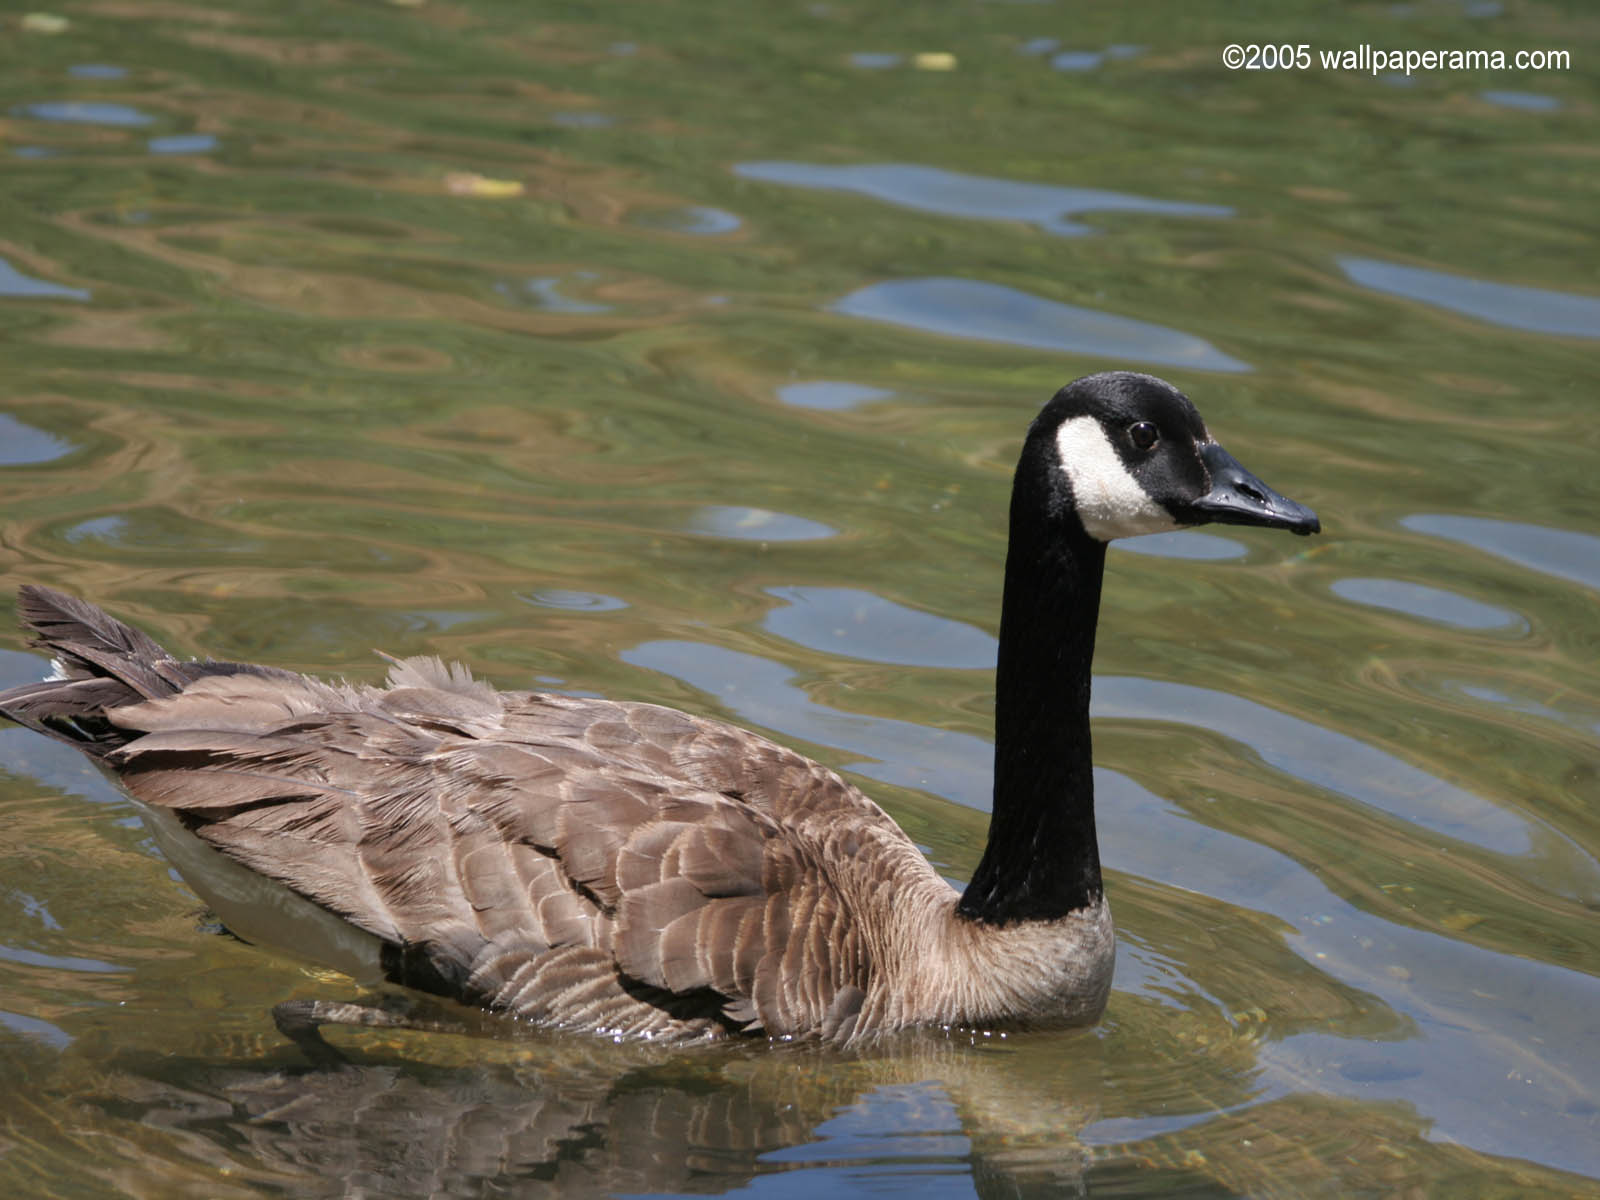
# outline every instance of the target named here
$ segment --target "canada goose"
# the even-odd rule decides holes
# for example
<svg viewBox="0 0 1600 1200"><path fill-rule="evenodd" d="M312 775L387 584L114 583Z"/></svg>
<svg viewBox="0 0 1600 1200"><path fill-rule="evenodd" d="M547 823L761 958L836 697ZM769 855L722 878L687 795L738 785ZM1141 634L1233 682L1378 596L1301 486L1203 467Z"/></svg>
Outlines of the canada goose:
<svg viewBox="0 0 1600 1200"><path fill-rule="evenodd" d="M1089 711L1090 677L1106 545L1112 539L1218 521L1317 532L1316 514L1266 487L1213 440L1191 402L1168 382L1116 371L1082 378L1061 389L1031 424L1014 478L997 669L994 802L987 848L965 892L950 887L884 811L834 772L752 732L654 705L521 692L498 693L460 667L425 658L394 662L386 688L328 684L271 667L175 660L150 639L79 600L41 587L23 587L18 610L35 643L56 656L58 677L0 694L0 714L85 750L146 804L172 813L209 845L377 938L389 979L544 1025L639 1037L712 1038L740 1033L846 1042L911 1026L1014 1027L1091 1022L1104 1010L1115 943L1102 886L1093 810Z"/></svg>

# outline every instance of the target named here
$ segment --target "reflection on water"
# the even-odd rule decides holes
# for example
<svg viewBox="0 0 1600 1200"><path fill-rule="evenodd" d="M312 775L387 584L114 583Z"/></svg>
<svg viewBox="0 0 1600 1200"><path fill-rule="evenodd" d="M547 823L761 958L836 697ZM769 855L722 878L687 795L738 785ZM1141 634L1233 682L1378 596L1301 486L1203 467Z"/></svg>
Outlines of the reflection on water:
<svg viewBox="0 0 1600 1200"><path fill-rule="evenodd" d="M822 1175L812 1175L812 1187L831 1180L835 1185L861 1185L884 1173L883 1159L891 1155L917 1161L919 1172L933 1179L951 1175L966 1181L971 1177L965 1161L972 1151L971 1141L962 1133L960 1118L944 1089L931 1081L921 1083L877 1086L859 1096L850 1106L812 1129L809 1142L763 1154L763 1162L814 1165L826 1168ZM906 1130L917 1131L908 1139Z"/></svg>
<svg viewBox="0 0 1600 1200"><path fill-rule="evenodd" d="M1377 917L1334 893L1311 872L1250 839L1212 829L1114 772L1097 769L1095 777L1103 860L1119 871L1158 879L1248 910L1267 912L1290 927L1289 943L1305 964L1358 991L1367 1012L1388 1014L1393 1025L1376 1040L1305 1035L1262 1042L1259 1057L1266 1094L1255 1099L1297 1092L1313 1079L1354 1097L1402 1097L1439 1124L1440 1132L1504 1153L1542 1158L1559 1149L1589 1118L1576 1105L1599 1084L1592 1058L1571 1072L1600 1028L1600 986L1593 978L1507 954L1496 954ZM1328 1077L1346 1063L1379 1058L1395 1065L1391 1087L1347 1087ZM1537 1100L1546 1126L1527 1125L1514 1117L1530 1097L1524 1079L1536 1074L1552 1086ZM1509 1005L1519 1016L1509 1028L1499 1016Z"/></svg>
<svg viewBox="0 0 1600 1200"><path fill-rule="evenodd" d="M791 515L762 509L734 506L707 505L695 511L687 526L693 532L726 539L757 541L800 541L834 537L838 531L822 523Z"/></svg>
<svg viewBox="0 0 1600 1200"><path fill-rule="evenodd" d="M92 959L45 954L36 951L0 945L0 960L28 966L36 966L72 972L105 973L117 973L123 969L113 964Z"/></svg>
<svg viewBox="0 0 1600 1200"><path fill-rule="evenodd" d="M1232 215L1232 210L1222 206L1167 201L1104 190L1012 181L910 164L884 163L838 166L792 162L746 162L733 168L740 177L813 189L853 192L918 211L976 219L1026 221L1057 235L1079 235L1093 232L1092 226L1069 219L1079 213L1117 211L1173 216L1218 218Z"/></svg>
<svg viewBox="0 0 1600 1200"><path fill-rule="evenodd" d="M627 602L618 598L597 593L565 589L547 588L521 594L521 598L536 606L573 611L605 612L628 608Z"/></svg>
<svg viewBox="0 0 1600 1200"><path fill-rule="evenodd" d="M930 278L882 282L863 288L830 305L832 312L910 327L936 334L1094 357L1098 360L1188 367L1206 371L1250 372L1251 366L1222 352L1200 338L1150 323L1041 298L1001 285L960 278Z"/></svg>
<svg viewBox="0 0 1600 1200"><path fill-rule="evenodd" d="M48 432L34 428L11 416L0 413L0 466L20 466L47 462L64 456L74 450L72 444Z"/></svg>
<svg viewBox="0 0 1600 1200"><path fill-rule="evenodd" d="M64 1049L74 1041L71 1035L52 1023L35 1017L0 1010L0 1025L22 1037L36 1039L54 1049Z"/></svg>
<svg viewBox="0 0 1600 1200"><path fill-rule="evenodd" d="M1166 721L1197 725L1248 745L1269 764L1306 782L1349 797L1436 832L1506 854L1526 854L1533 843L1526 822L1489 801L1432 776L1358 740L1241 697L1186 684L1113 676L1096 679L1092 712L1098 717Z"/></svg>
<svg viewBox="0 0 1600 1200"><path fill-rule="evenodd" d="M1538 93L1506 90L1486 90L1479 93L1480 98L1487 102L1498 106L1529 111L1559 111L1563 106L1558 98Z"/></svg>
<svg viewBox="0 0 1600 1200"><path fill-rule="evenodd" d="M75 78L98 79L120 79L126 77L127 72L124 68L115 65L99 63L72 64L68 69L68 74Z"/></svg>
<svg viewBox="0 0 1600 1200"><path fill-rule="evenodd" d="M88 290L69 287L30 277L22 273L3 259L0 259L0 297L24 297L61 298L86 301L92 297Z"/></svg>
<svg viewBox="0 0 1600 1200"><path fill-rule="evenodd" d="M1600 338L1600 298L1535 288L1500 284L1422 268L1363 258L1343 257L1338 262L1352 282L1383 292L1430 304L1511 329L1587 338Z"/></svg>
<svg viewBox="0 0 1600 1200"><path fill-rule="evenodd" d="M611 311L611 306L574 299L562 293L561 288L562 280L554 277L534 277L523 282L524 291L538 299L544 309L556 312L583 314L601 313Z"/></svg>
<svg viewBox="0 0 1600 1200"><path fill-rule="evenodd" d="M964 624L905 607L860 589L809 587L768 588L768 592L786 603L768 614L763 624L770 632L802 646L828 653L877 662L932 668L993 669L998 645L988 633Z"/></svg>
<svg viewBox="0 0 1600 1200"><path fill-rule="evenodd" d="M856 67L868 70L880 70L895 67L903 61L903 55L887 52L853 52L848 57L850 64Z"/></svg>
<svg viewBox="0 0 1600 1200"><path fill-rule="evenodd" d="M1371 578L1346 578L1334 581L1330 586L1332 593L1352 602L1390 610L1464 629L1498 629L1508 627L1526 629L1527 622L1514 612L1467 598L1443 589L1393 579Z"/></svg>
<svg viewBox="0 0 1600 1200"><path fill-rule="evenodd" d="M660 212L641 213L634 218L637 224L650 228L661 229L684 234L714 236L731 233L741 228L742 222L737 215L720 209L703 206L691 206L685 208Z"/></svg>
<svg viewBox="0 0 1600 1200"><path fill-rule="evenodd" d="M61 537L69 543L77 543L90 538L110 542L119 542L123 540L128 527L127 519L120 516L106 516L80 522L63 531ZM230 540L224 540L222 544L224 548L231 548L233 544Z"/></svg>
<svg viewBox="0 0 1600 1200"><path fill-rule="evenodd" d="M831 411L846 411L871 402L890 398L895 393L882 389L841 381L819 381L786 385L779 388L777 394L782 402L795 407Z"/></svg>
<svg viewBox="0 0 1600 1200"><path fill-rule="evenodd" d="M1112 542L1112 552L1129 552L1149 556L1198 561L1220 561L1245 557L1249 550L1241 543L1223 536L1189 531L1180 531L1145 535Z"/></svg>
<svg viewBox="0 0 1600 1200"><path fill-rule="evenodd" d="M1419 514L1402 519L1400 524L1409 530L1461 543L1530 569L1600 590L1600 536L1524 523L1487 518L1439 514Z"/></svg>
<svg viewBox="0 0 1600 1200"><path fill-rule="evenodd" d="M1050 62L1052 67L1058 71L1073 72L1089 71L1099 67L1105 60L1105 54L1091 51L1063 51L1052 56Z"/></svg>
<svg viewBox="0 0 1600 1200"><path fill-rule="evenodd" d="M151 153L175 155L207 153L218 148L219 142L215 136L208 134L184 134L152 138L147 141L147 146Z"/></svg>
<svg viewBox="0 0 1600 1200"><path fill-rule="evenodd" d="M1476 699L1502 707L1571 726L1589 733L1600 734L1600 716L1587 716L1559 710L1548 705L1529 699L1515 697L1497 688L1464 683L1455 685L1461 693Z"/></svg>
<svg viewBox="0 0 1600 1200"><path fill-rule="evenodd" d="M151 124L155 118L137 109L119 103L96 101L33 102L18 106L11 111L16 115L46 121L70 123L136 127Z"/></svg>
<svg viewBox="0 0 1600 1200"><path fill-rule="evenodd" d="M512 1055L488 1046L487 1061L472 1063L466 1046L441 1062L358 1061L342 1071L313 1072L223 1054L189 1060L124 1052L81 1084L77 1102L146 1152L131 1156L118 1176L123 1187L166 1194L205 1185L207 1196L240 1196L289 1187L299 1196L346 1196L355 1182L363 1193L390 1196L458 1195L601 1196L659 1194L795 1195L798 1186L845 1196L875 1193L909 1171L936 1195L971 1194L976 1171L983 1194L1016 1195L1080 1191L1089 1161L1064 1130L1082 1123L1084 1113L1036 1066L1020 1079L1014 1055L927 1040L899 1045L840 1064L800 1050L666 1055L608 1046L578 1048L537 1040ZM1018 1121L1004 1116L1021 1094L1033 1109ZM1168 1173L1148 1163L1148 1185L1157 1190ZM69 1181L85 1169L81 1160L66 1170Z"/></svg>

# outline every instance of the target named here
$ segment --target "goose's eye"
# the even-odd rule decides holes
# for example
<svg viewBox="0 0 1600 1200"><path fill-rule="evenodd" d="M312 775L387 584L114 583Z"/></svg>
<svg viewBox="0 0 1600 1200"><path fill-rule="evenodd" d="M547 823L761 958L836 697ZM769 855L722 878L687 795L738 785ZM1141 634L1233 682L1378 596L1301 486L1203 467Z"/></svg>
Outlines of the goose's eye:
<svg viewBox="0 0 1600 1200"><path fill-rule="evenodd" d="M1159 439L1159 433L1155 423L1147 421L1141 421L1132 425L1128 431L1130 438L1135 446L1142 451L1147 451L1154 447Z"/></svg>

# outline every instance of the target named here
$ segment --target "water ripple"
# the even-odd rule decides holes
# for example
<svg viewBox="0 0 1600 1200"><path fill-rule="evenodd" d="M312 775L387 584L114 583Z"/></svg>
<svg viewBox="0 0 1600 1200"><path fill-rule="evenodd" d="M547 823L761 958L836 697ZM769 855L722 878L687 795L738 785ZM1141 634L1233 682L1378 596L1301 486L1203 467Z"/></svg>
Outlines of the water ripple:
<svg viewBox="0 0 1600 1200"><path fill-rule="evenodd" d="M151 153L169 155L203 154L217 149L220 143L213 134L179 134L152 138L148 140L147 147Z"/></svg>
<svg viewBox="0 0 1600 1200"><path fill-rule="evenodd" d="M787 385L778 389L777 394L783 403L796 407L825 411L846 411L874 401L891 398L895 393L887 390L843 381L823 381L819 380Z"/></svg>
<svg viewBox="0 0 1600 1200"><path fill-rule="evenodd" d="M603 612L616 611L628 608L627 602L619 598L599 593L566 589L548 588L526 593L518 593L518 598L534 606L571 611Z"/></svg>
<svg viewBox="0 0 1600 1200"><path fill-rule="evenodd" d="M0 296L58 298L86 301L92 297L88 290L69 287L30 277L19 272L4 259L0 259Z"/></svg>
<svg viewBox="0 0 1600 1200"><path fill-rule="evenodd" d="M1225 354L1201 338L1151 323L1044 299L1009 287L972 280L947 277L888 281L863 288L832 304L829 311L956 338L995 342L1057 352L1221 372L1249 372L1251 365Z"/></svg>
<svg viewBox="0 0 1600 1200"><path fill-rule="evenodd" d="M1352 578L1335 580L1329 587L1335 595L1358 604L1394 611L1432 622L1468 629L1527 628L1527 623L1521 616L1509 610L1470 599L1444 589L1386 578Z"/></svg>
<svg viewBox="0 0 1600 1200"><path fill-rule="evenodd" d="M911 164L891 163L832 165L779 161L737 163L733 170L740 177L791 186L856 193L917 211L967 218L1028 222L1057 235L1081 235L1094 232L1092 227L1069 219L1083 212L1120 211L1184 217L1220 218L1234 215L1231 207L1170 201L1114 191L1007 180Z"/></svg>
<svg viewBox="0 0 1600 1200"><path fill-rule="evenodd" d="M1222 536L1188 531L1177 531L1120 539L1110 544L1113 551L1124 551L1156 557L1195 561L1219 561L1242 558L1248 554L1248 548L1240 542Z"/></svg>
<svg viewBox="0 0 1600 1200"><path fill-rule="evenodd" d="M1600 536L1520 522L1467 516L1438 514L1419 514L1404 518L1399 523L1406 529L1464 544L1524 567L1600 590Z"/></svg>
<svg viewBox="0 0 1600 1200"><path fill-rule="evenodd" d="M1479 93L1479 97L1486 102L1497 106L1528 111L1558 111L1563 107L1562 102L1555 97L1537 93L1507 90L1486 90Z"/></svg>
<svg viewBox="0 0 1600 1200"><path fill-rule="evenodd" d="M1098 718L1153 720L1199 726L1251 747L1269 765L1319 787L1366 804L1424 828L1504 854L1526 854L1533 845L1528 822L1481 797L1442 780L1360 740L1230 693L1184 684L1133 677L1109 676L1095 678L1092 712Z"/></svg>
<svg viewBox="0 0 1600 1200"><path fill-rule="evenodd" d="M737 231L742 226L742 219L735 214L722 209L705 206L688 206L681 208L640 213L634 219L634 223L643 227L696 236L719 236Z"/></svg>
<svg viewBox="0 0 1600 1200"><path fill-rule="evenodd" d="M38 102L15 106L11 111L16 115L47 121L80 124L92 124L125 127L134 127L152 124L155 118L137 109L117 103L97 101L61 101L57 102Z"/></svg>
<svg viewBox="0 0 1600 1200"><path fill-rule="evenodd" d="M523 282L524 291L538 299L542 308L547 311L574 314L598 314L612 311L611 306L570 298L561 291L562 279L555 277L532 277Z"/></svg>
<svg viewBox="0 0 1600 1200"><path fill-rule="evenodd" d="M1364 1101L1383 1096L1404 1100L1435 1123L1436 1132L1489 1152L1524 1156L1582 1171L1596 1165L1590 1141L1579 1132L1589 1121L1577 1105L1600 1084L1600 1065L1586 1049L1600 1034L1600 982L1577 971L1485 949L1457 939L1391 922L1358 907L1329 889L1317 876L1268 846L1203 824L1117 772L1095 769L1097 806L1104 860L1115 868L1279 917L1293 927L1288 942L1305 961L1412 1021L1421 1034L1373 1043L1359 1036L1299 1032L1285 1041L1264 1040L1258 1050L1268 1091L1261 1099L1303 1092L1308 1084ZM1095 1141L1141 1136L1141 1130L1101 1129ZM1378 1072L1372 1065L1380 1052L1390 1066Z"/></svg>
<svg viewBox="0 0 1600 1200"><path fill-rule="evenodd" d="M0 413L0 466L20 466L48 462L66 455L75 449L74 444L45 431L28 426L10 415Z"/></svg>
<svg viewBox="0 0 1600 1200"><path fill-rule="evenodd" d="M753 507L710 505L698 509L689 520L688 527L691 532L729 539L748 541L800 541L835 537L838 531L822 523L791 515Z"/></svg>
<svg viewBox="0 0 1600 1200"><path fill-rule="evenodd" d="M56 1049L63 1049L70 1045L74 1039L57 1025L43 1019L0 1009L0 1025L18 1035L39 1040Z"/></svg>
<svg viewBox="0 0 1600 1200"><path fill-rule="evenodd" d="M84 973L100 974L124 972L127 968L95 959L73 956L61 956L0 944L0 960L22 965Z"/></svg>
<svg viewBox="0 0 1600 1200"><path fill-rule="evenodd" d="M771 632L797 644L826 653L876 662L919 667L965 669L993 669L998 645L991 634L969 625L903 606L861 589L793 586L768 588L767 593L786 602L785 606L769 612L763 624Z"/></svg>
<svg viewBox="0 0 1600 1200"><path fill-rule="evenodd" d="M1600 298L1539 288L1500 284L1434 270L1364 258L1344 257L1338 263L1352 281L1367 288L1418 301L1515 330L1588 338L1600 338Z"/></svg>

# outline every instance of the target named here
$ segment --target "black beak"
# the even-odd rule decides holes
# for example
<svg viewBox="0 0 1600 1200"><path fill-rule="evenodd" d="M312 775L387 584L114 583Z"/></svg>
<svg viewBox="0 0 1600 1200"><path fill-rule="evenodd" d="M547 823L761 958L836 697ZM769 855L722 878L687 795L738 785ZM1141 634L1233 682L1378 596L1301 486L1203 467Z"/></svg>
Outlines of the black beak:
<svg viewBox="0 0 1600 1200"><path fill-rule="evenodd" d="M1260 526L1287 529L1301 536L1320 532L1320 521L1312 510L1274 491L1246 469L1216 442L1208 442L1200 445L1200 457L1210 473L1212 485L1209 492L1189 506L1199 522Z"/></svg>

